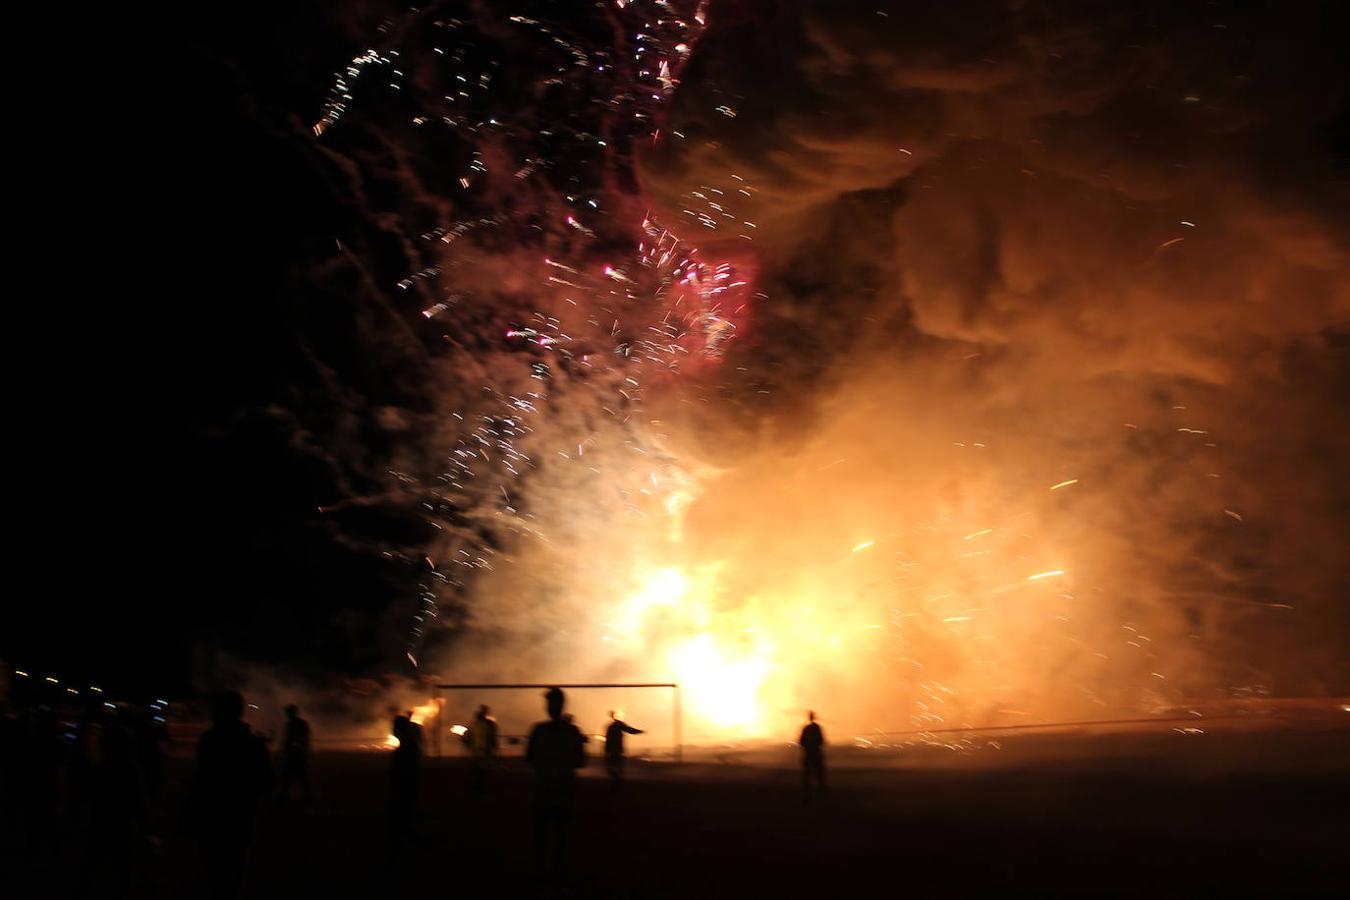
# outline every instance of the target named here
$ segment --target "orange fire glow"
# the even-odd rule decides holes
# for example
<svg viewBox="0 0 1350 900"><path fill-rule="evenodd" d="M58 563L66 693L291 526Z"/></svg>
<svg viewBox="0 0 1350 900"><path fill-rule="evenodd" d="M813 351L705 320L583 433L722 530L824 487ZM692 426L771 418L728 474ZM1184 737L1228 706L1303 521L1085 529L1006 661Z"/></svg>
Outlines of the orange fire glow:
<svg viewBox="0 0 1350 900"><path fill-rule="evenodd" d="M410 718L413 723L420 726L438 714L439 706L435 700L430 700L425 703L413 707L410 714ZM400 741L391 733L386 736L383 745L384 749L393 749L399 747Z"/></svg>

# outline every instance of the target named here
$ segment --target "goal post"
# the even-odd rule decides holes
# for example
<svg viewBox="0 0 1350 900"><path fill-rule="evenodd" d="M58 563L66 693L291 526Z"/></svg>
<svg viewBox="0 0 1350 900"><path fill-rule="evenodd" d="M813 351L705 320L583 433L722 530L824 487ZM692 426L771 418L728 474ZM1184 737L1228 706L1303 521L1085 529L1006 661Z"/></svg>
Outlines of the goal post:
<svg viewBox="0 0 1350 900"><path fill-rule="evenodd" d="M435 742L436 757L441 756L443 732L445 726L441 693L454 691L521 690L558 688L563 690L620 689L668 689L672 691L671 718L674 747L674 759L677 764L683 761L682 729L683 719L680 686L676 683L446 683L433 685L433 700L437 707Z"/></svg>

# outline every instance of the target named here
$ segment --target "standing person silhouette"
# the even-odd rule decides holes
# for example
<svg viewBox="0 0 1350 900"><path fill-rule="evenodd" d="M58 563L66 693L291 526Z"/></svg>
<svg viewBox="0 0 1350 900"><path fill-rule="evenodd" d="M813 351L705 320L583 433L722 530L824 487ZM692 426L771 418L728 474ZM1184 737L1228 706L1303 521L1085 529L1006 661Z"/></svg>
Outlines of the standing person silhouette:
<svg viewBox="0 0 1350 900"><path fill-rule="evenodd" d="M803 791L808 800L812 798L813 784L816 794L823 793L825 786L825 772L824 751L825 741L821 727L817 722L814 711L808 711L808 724L802 728L799 741L803 754Z"/></svg>
<svg viewBox="0 0 1350 900"><path fill-rule="evenodd" d="M159 714L166 708L158 705L140 710L134 717L132 729L137 755L145 784L146 796L149 801L157 800L163 783L165 754L164 746L172 741L164 722L164 716Z"/></svg>
<svg viewBox="0 0 1350 900"><path fill-rule="evenodd" d="M467 737L471 752L471 787L474 795L481 795L485 790L488 777L495 764L498 754L498 728L496 720L490 715L490 708L486 705L481 705L475 715L475 718Z"/></svg>
<svg viewBox="0 0 1350 900"><path fill-rule="evenodd" d="M605 753L606 769L611 780L612 790L618 790L622 781L625 762L625 734L637 735L645 732L631 726L619 719L616 711L612 710L609 713L611 721L606 730L605 739Z"/></svg>
<svg viewBox="0 0 1350 900"><path fill-rule="evenodd" d="M421 727L413 722L410 715L399 715L393 720L392 735L398 742L391 754L389 777L387 864L392 868L401 856L407 844L416 837L415 826L420 778L421 752Z"/></svg>
<svg viewBox="0 0 1350 900"><path fill-rule="evenodd" d="M534 725L528 738L526 758L534 773L534 792L536 863L542 876L555 878L562 869L566 843L566 830L571 818L575 800L576 770L586 765L585 737L563 712L565 697L561 689L554 687L544 693L549 720Z"/></svg>
<svg viewBox="0 0 1350 900"><path fill-rule="evenodd" d="M76 894L81 897L93 895L130 896L145 887L140 882L138 846L148 838L148 809L142 774L137 759L133 732L134 712L126 706L109 713L94 704L79 731L79 751L70 768L73 806L71 818L82 849Z"/></svg>
<svg viewBox="0 0 1350 900"><path fill-rule="evenodd" d="M292 704L285 707L286 722L281 753L281 772L278 805L284 803L288 798L292 784L298 780L307 808L312 799L312 794L309 771L311 732L308 722L299 716L298 706Z"/></svg>
<svg viewBox="0 0 1350 900"><path fill-rule="evenodd" d="M200 737L197 747L197 767L188 810L187 825L200 844L209 895L218 898L232 898L240 895L260 804L273 788L273 769L264 743L243 720L244 700L237 691L224 691L212 698L213 726Z"/></svg>

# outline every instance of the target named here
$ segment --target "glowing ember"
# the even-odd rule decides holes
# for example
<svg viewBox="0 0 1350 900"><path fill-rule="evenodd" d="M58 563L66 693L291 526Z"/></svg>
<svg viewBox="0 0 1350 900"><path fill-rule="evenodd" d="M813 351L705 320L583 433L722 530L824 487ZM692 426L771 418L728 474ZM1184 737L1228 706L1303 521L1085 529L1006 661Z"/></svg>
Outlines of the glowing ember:
<svg viewBox="0 0 1350 900"><path fill-rule="evenodd" d="M1064 575L1065 571L1061 569L1055 569L1028 576L1028 581L1035 581Z"/></svg>

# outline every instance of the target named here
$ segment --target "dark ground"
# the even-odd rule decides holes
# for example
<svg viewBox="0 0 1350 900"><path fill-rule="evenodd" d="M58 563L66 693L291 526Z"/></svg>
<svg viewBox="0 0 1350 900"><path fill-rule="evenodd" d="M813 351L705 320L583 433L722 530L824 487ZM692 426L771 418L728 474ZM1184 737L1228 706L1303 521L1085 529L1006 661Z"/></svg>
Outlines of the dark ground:
<svg viewBox="0 0 1350 900"><path fill-rule="evenodd" d="M1184 735L1161 727L1146 733L1004 736L997 751L987 744L966 753L928 746L889 756L837 749L828 799L816 806L804 805L787 749L763 751L747 762L695 762L680 767L636 762L622 795L611 796L594 759L580 787L566 897L706 897L1084 895L1171 896L1336 894L1350 884L1350 731L1338 723L1312 732L1278 726L1227 730L1208 723L1207 734ZM546 897L531 878L529 780L517 761L508 761L483 802L470 798L463 760L426 760L421 827L427 840L393 875L381 869L387 756L373 752L326 752L315 758L318 799L309 815L296 806L270 816L260 830L249 877L247 897ZM189 896L196 873L193 847L166 827L163 848L151 864L146 896ZM180 758L170 775L175 783L187 778L192 764ZM162 805L172 810L179 790L172 782Z"/></svg>

